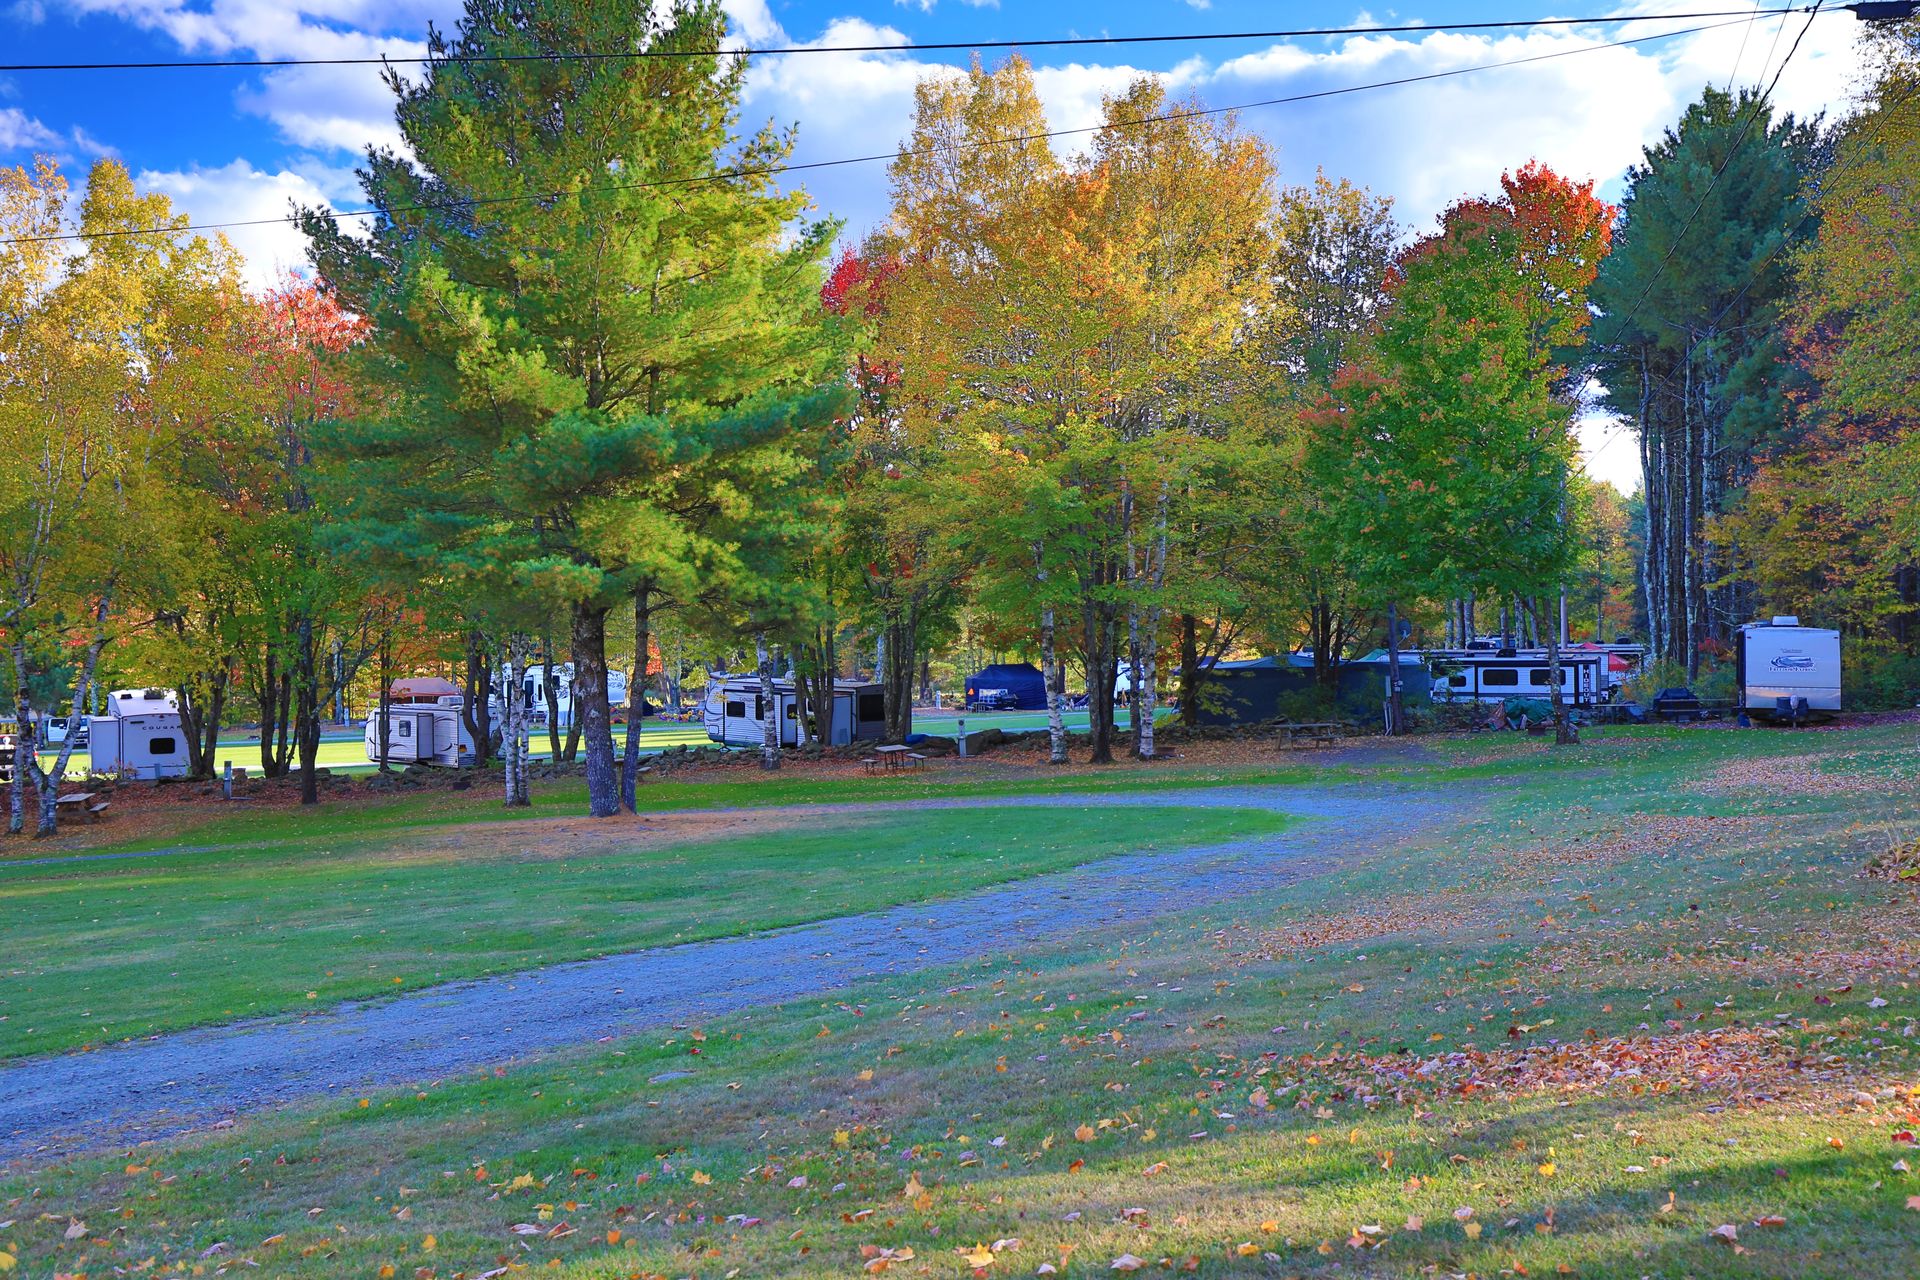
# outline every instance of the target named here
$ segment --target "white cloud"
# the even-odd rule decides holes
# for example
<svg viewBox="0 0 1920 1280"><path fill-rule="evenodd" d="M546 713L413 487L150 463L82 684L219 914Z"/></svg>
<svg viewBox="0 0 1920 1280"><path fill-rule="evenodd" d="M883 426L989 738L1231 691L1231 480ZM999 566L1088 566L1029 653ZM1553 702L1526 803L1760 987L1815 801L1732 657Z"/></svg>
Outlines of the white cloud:
<svg viewBox="0 0 1920 1280"><path fill-rule="evenodd" d="M166 36L189 55L304 59L413 58L425 54L424 30L430 21L449 29L460 14L459 0L216 0L204 8L192 7L184 0L61 0L72 12L112 16ZM369 143L397 147L398 133L393 122L393 96L381 79L380 66L311 66L271 69L235 90L236 105L243 111L271 120L284 140L300 147L361 153Z"/></svg>
<svg viewBox="0 0 1920 1280"><path fill-rule="evenodd" d="M330 204L329 194L341 194L331 171L263 171L241 158L216 168L196 167L173 171L142 171L134 177L139 189L163 192L171 198L177 211L187 213L195 223L261 222L265 225L226 228L223 233L245 257L248 284L265 288L289 271L306 267L306 239L288 219L294 205L317 206Z"/></svg>
<svg viewBox="0 0 1920 1280"><path fill-rule="evenodd" d="M62 136L19 108L0 108L0 152L29 150L36 151L50 151L62 146L66 140Z"/></svg>

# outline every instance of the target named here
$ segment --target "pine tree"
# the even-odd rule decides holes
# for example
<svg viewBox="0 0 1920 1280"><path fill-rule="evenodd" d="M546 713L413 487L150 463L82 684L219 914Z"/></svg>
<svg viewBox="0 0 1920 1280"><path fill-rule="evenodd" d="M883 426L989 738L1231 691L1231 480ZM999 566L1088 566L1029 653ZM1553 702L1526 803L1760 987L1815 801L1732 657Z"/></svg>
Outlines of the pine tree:
<svg viewBox="0 0 1920 1280"><path fill-rule="evenodd" d="M1779 317L1791 274L1789 246L1812 232L1802 187L1818 156L1817 132L1789 116L1775 118L1767 101L1749 92L1731 95L1709 87L1631 172L1615 246L1594 287L1594 368L1616 410L1633 422L1639 434L1647 521L1642 577L1652 646L1656 656L1698 669L1703 643L1722 639L1753 610L1751 587L1724 577L1705 535L1708 524L1749 477L1754 450L1778 438L1786 418L1785 386L1792 373L1784 361Z"/></svg>
<svg viewBox="0 0 1920 1280"><path fill-rule="evenodd" d="M616 813L619 800L606 688L606 625L610 610L653 589L662 555L696 556L702 519L751 509L756 495L730 486L753 468L712 469L739 454L786 447L797 434L822 432L844 395L827 377L836 352L824 337L816 298L831 225L801 225L805 194L780 192L768 170L787 156L792 136L772 129L736 135L745 60L704 51L663 58L544 59L539 54L583 49L709 51L725 42L725 16L713 2L523 5L471 0L453 38L435 34L423 79L391 78L409 156L374 151L361 175L368 199L383 212L370 239L349 238L324 214L305 215L322 275L375 326L368 357L392 396L381 412L349 425L335 443L346 464L342 515L353 545L459 584L562 606L568 612L591 813Z"/></svg>

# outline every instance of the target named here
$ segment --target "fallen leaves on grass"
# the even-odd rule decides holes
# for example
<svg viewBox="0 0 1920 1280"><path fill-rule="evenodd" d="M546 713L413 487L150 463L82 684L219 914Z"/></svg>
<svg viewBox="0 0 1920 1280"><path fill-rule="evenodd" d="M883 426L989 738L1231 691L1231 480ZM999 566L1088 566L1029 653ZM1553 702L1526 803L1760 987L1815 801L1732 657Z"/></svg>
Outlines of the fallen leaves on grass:
<svg viewBox="0 0 1920 1280"><path fill-rule="evenodd" d="M1445 905L1445 899L1434 897L1318 918L1257 933L1247 957L1259 960L1279 960L1303 951L1403 934L1457 929L1469 923L1468 913Z"/></svg>
<svg viewBox="0 0 1920 1280"><path fill-rule="evenodd" d="M914 1250L907 1246L889 1248L870 1244L862 1246L860 1251L865 1271L872 1274L878 1274L887 1270L893 1265L912 1261L915 1256Z"/></svg>
<svg viewBox="0 0 1920 1280"><path fill-rule="evenodd" d="M1337 1052L1324 1056L1302 1055L1274 1067L1300 1078L1346 1088L1363 1097L1387 1094L1404 1097L1437 1089L1471 1095L1601 1094L1626 1095L1714 1091L1748 1104L1820 1093L1854 1095L1851 1080L1861 1065L1839 1055L1810 1052L1776 1027L1735 1027L1578 1042L1510 1046L1492 1050L1463 1049L1417 1060L1404 1055Z"/></svg>

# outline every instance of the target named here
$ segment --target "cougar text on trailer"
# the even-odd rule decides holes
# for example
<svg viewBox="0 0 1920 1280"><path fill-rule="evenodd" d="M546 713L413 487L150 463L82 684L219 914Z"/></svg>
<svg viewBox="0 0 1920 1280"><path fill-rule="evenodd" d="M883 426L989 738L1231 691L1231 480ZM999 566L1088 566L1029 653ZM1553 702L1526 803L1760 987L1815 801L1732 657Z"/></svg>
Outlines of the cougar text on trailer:
<svg viewBox="0 0 1920 1280"><path fill-rule="evenodd" d="M1841 709L1841 640L1837 630L1800 626L1797 616L1779 615L1766 622L1749 623L1739 629L1736 667L1739 707L1753 717L1798 724L1811 718L1825 719Z"/></svg>

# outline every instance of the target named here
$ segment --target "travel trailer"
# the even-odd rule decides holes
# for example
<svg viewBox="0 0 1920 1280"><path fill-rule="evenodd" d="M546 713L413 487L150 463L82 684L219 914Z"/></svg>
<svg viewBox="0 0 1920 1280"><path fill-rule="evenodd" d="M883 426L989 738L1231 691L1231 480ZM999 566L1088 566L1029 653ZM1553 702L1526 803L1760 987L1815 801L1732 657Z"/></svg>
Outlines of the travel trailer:
<svg viewBox="0 0 1920 1280"><path fill-rule="evenodd" d="M162 689L112 691L107 696L107 714L89 719L91 771L134 780L155 780L165 777L185 777L189 769L186 733L175 691Z"/></svg>
<svg viewBox="0 0 1920 1280"><path fill-rule="evenodd" d="M547 666L535 664L528 667L521 683L521 692L530 723L545 727L549 713L547 700L541 685L547 678ZM553 667L557 710L556 728L567 728L572 725L575 713L573 693L574 665L569 662ZM616 709L626 707L629 695L627 677L625 671L610 668L607 674L609 707Z"/></svg>
<svg viewBox="0 0 1920 1280"><path fill-rule="evenodd" d="M460 767L478 760L473 735L462 715L465 699L458 686L436 676L397 679L388 690L387 764L427 764L444 767ZM377 707L368 717L364 735L366 757L370 763L381 763L379 713ZM489 728L495 747L500 743L499 716L489 715Z"/></svg>
<svg viewBox="0 0 1920 1280"><path fill-rule="evenodd" d="M1777 722L1800 723L1810 719L1824 719L1841 710L1842 682L1840 636L1836 630L1800 626L1798 616L1780 614L1769 621L1745 624L1738 630L1736 654L1737 703L1750 716Z"/></svg>
<svg viewBox="0 0 1920 1280"><path fill-rule="evenodd" d="M473 736L462 717L463 699L458 694L445 696L432 703L391 702L389 706L386 763L396 765L417 763L445 767L461 767L477 761ZM364 738L366 759L375 764L382 763L380 717L377 710L367 719Z"/></svg>
<svg viewBox="0 0 1920 1280"><path fill-rule="evenodd" d="M1427 656L1432 674L1432 697L1435 702L1503 702L1514 697L1550 701L1553 689L1552 667L1544 650L1472 650L1428 651ZM1568 705L1588 708L1608 701L1614 687L1610 679L1611 655L1604 650L1567 649L1560 652L1560 695Z"/></svg>
<svg viewBox="0 0 1920 1280"><path fill-rule="evenodd" d="M764 740L764 724L768 709L758 676L723 678L710 685L703 707L705 726L710 740L734 747L762 747ZM881 739L885 733L883 686L875 682L835 680L831 724L821 726L821 735L829 746L844 746L856 741ZM773 702L772 713L779 723L779 740L783 746L799 746L799 696L792 680L772 681Z"/></svg>

